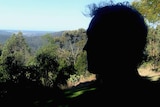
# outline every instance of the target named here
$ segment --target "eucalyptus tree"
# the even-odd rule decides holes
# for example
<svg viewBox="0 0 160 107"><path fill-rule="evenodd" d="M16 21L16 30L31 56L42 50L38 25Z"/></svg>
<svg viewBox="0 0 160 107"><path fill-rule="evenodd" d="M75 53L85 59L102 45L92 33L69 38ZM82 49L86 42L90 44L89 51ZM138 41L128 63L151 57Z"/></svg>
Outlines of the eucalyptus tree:
<svg viewBox="0 0 160 107"><path fill-rule="evenodd" d="M35 55L36 55L35 58L35 63L37 67L37 73L38 71L40 75L40 79L42 83L44 86L48 86L50 87L54 85L54 82L56 78L58 71L59 63L58 65L57 56L57 46L55 44L52 36L48 34L47 34L43 36L43 39L46 41L44 45L38 49Z"/></svg>
<svg viewBox="0 0 160 107"><path fill-rule="evenodd" d="M149 23L156 24L160 24L160 12L159 14L160 10L160 0L134 0L132 3L133 6L140 11L143 15L148 21Z"/></svg>
<svg viewBox="0 0 160 107"><path fill-rule="evenodd" d="M157 71L159 71L160 69L160 25L159 25L155 28L150 28L149 31L147 39L148 41L146 47L146 51L148 58L147 56L147 61L151 64L152 70Z"/></svg>
<svg viewBox="0 0 160 107"><path fill-rule="evenodd" d="M16 80L18 76L21 76L19 75L24 74L23 70L24 72L23 67L27 65L27 61L28 62L31 55L29 46L28 45L26 42L22 32L20 32L12 34L10 38L6 41L2 49L2 52L0 57L1 61L0 59L1 67L1 73L2 71L5 75L7 73L9 77L7 77L13 80Z"/></svg>
<svg viewBox="0 0 160 107"><path fill-rule="evenodd" d="M160 31L159 33L160 29L160 0L136 0L132 2L132 4L136 9L140 11L145 18L146 22L148 25L148 31L149 29L147 40L146 50L147 58L147 62L149 62L149 63L154 71L159 71L160 63L160 47L159 49L160 45Z"/></svg>

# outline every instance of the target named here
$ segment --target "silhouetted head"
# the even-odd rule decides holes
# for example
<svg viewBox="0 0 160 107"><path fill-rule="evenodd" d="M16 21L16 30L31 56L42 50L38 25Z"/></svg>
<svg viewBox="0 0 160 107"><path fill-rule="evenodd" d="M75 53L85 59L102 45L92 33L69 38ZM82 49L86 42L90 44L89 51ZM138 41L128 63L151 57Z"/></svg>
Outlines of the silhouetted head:
<svg viewBox="0 0 160 107"><path fill-rule="evenodd" d="M88 66L88 70L93 73L100 74L104 74L116 70L117 74L119 72L123 73L122 69L126 69L128 70L132 69L136 69L139 64L141 63L146 42L146 39L148 31L147 26L144 20L144 17L135 9L128 4L126 3L121 3L113 4L113 3L102 7L94 8L94 10L92 10L92 19L87 30L87 34L88 38L87 42L84 48L85 51L86 49L87 54Z"/></svg>

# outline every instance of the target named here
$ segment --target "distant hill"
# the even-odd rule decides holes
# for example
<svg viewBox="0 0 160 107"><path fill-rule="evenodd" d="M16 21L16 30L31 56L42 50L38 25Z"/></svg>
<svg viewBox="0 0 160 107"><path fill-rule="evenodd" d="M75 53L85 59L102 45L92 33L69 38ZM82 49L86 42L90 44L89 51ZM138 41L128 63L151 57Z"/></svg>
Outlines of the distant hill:
<svg viewBox="0 0 160 107"><path fill-rule="evenodd" d="M56 31L58 32L50 31L36 31L22 30L24 31L20 31L22 32L24 37L26 38L31 37L31 38L35 38L35 36L42 36L46 34L51 34L53 36L61 36L64 31ZM0 30L0 44L6 43L5 42L12 34L20 32L17 30ZM28 40L30 40L29 38Z"/></svg>
<svg viewBox="0 0 160 107"><path fill-rule="evenodd" d="M51 31L40 31L26 30L0 30L0 35L2 33L3 34L7 34L5 35L10 34L17 33L21 31L23 34L23 36L42 36L48 33L52 34L54 36L59 36L65 31L55 31L57 32Z"/></svg>
<svg viewBox="0 0 160 107"><path fill-rule="evenodd" d="M12 34L12 33L5 30L0 30L0 44L3 44Z"/></svg>
<svg viewBox="0 0 160 107"><path fill-rule="evenodd" d="M20 32L24 33L23 34L24 38L25 38L28 45L29 45L33 52L37 50L38 49L43 45L43 41L41 37L42 36L46 35L44 34L49 34L53 36L61 36L64 31L59 31L55 32L51 31L33 31L25 30ZM20 31L16 30L0 30L0 44L4 44L9 37L15 33L17 33Z"/></svg>

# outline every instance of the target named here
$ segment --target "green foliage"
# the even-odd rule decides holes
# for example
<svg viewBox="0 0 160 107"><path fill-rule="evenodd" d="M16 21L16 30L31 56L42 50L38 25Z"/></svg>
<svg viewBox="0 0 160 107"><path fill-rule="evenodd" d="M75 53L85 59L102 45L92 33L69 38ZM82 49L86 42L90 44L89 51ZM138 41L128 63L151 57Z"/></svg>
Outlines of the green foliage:
<svg viewBox="0 0 160 107"><path fill-rule="evenodd" d="M29 58L31 54L30 55L30 50L21 32L17 33L19 34L13 34L6 42L3 48L2 55L1 54L2 58L3 59L4 59L9 55L11 55L15 57L15 61L16 59L18 63L21 63L25 65L27 63L28 59Z"/></svg>
<svg viewBox="0 0 160 107"><path fill-rule="evenodd" d="M6 74L10 75L10 79L18 78L17 77L20 73L21 75L21 70L23 66L25 66L29 59L31 55L30 52L30 50L23 36L22 32L18 32L17 34L13 34L6 42L3 47L1 56L1 60L0 62L2 66L1 66L2 68L1 69L4 75L3 76L7 75Z"/></svg>
<svg viewBox="0 0 160 107"><path fill-rule="evenodd" d="M3 82L7 82L5 81L9 79L9 74L7 72L3 72L5 71L3 66L1 64L0 69L0 83Z"/></svg>
<svg viewBox="0 0 160 107"><path fill-rule="evenodd" d="M41 80L43 85L48 86L53 86L54 84L54 82L56 78L58 71L59 64L57 60L57 47L54 42L53 38L49 35L44 36L45 40L46 38L48 42L38 50L37 51L35 59L36 60L36 64L38 68L38 72L40 72L41 76Z"/></svg>
<svg viewBox="0 0 160 107"><path fill-rule="evenodd" d="M87 70L87 61L86 56L87 58L86 51L82 51L78 56L75 64L75 69L77 70L76 74L79 75L85 75L85 74Z"/></svg>
<svg viewBox="0 0 160 107"><path fill-rule="evenodd" d="M147 39L146 49L145 52L147 56L147 61L143 63L149 63L151 66L153 71L159 71L160 65L160 57L159 59L160 53L160 28L159 24L160 20L160 13L159 15L160 7L160 0L135 0L132 4L135 8L139 10L145 18L148 25L149 30L148 34Z"/></svg>
<svg viewBox="0 0 160 107"><path fill-rule="evenodd" d="M76 83L79 82L80 78L80 75L72 74L74 75L70 75L69 81L72 83Z"/></svg>
<svg viewBox="0 0 160 107"><path fill-rule="evenodd" d="M151 23L157 23L158 22L159 24L160 18L159 12L160 10L160 0L134 0L136 1L132 2L132 5L141 12L146 19Z"/></svg>
<svg viewBox="0 0 160 107"><path fill-rule="evenodd" d="M63 36L54 38L56 44L59 46L57 51L58 55L59 68L60 72L62 70L64 70L64 68L69 68L67 67L72 66L74 67L74 71L71 73L75 72L78 75L84 74L86 70L86 65L87 67L85 60L86 60L86 56L82 53L84 45L85 45L87 38L86 31L83 29L79 29L77 30L70 31L66 31L61 35ZM64 71L71 75L69 72L70 71ZM82 63L84 64L81 64Z"/></svg>
<svg viewBox="0 0 160 107"><path fill-rule="evenodd" d="M67 66L73 64L74 66L78 57L81 52L82 51L87 39L86 31L83 29L79 29L77 30L69 31L65 31L59 39L57 37L56 39L56 43L59 44L60 48L59 46L58 55L60 60L59 60L61 64L65 66L66 64Z"/></svg>
<svg viewBox="0 0 160 107"><path fill-rule="evenodd" d="M34 81L41 81L42 85L51 87L55 85L64 84L66 84L67 79L73 77L70 75L77 75L75 76L78 80L78 75L82 75L85 74L86 70L86 54L87 53L83 52L83 48L86 42L86 33L84 29L77 29L79 30L67 31L63 32L62 36L52 36L51 34L47 34L41 37L41 43L43 40L43 46L42 44L38 47L36 51L35 50L31 52L31 49L34 49L29 47L24 37L23 36L22 32L15 33L11 35L9 39L5 42L5 44L0 46L1 51L0 62L0 81L4 81L8 79L9 79L13 80L17 82L29 80Z"/></svg>
<svg viewBox="0 0 160 107"><path fill-rule="evenodd" d="M160 56L159 58L160 54L160 25L159 25L154 29L155 28L150 28L149 31L147 39L148 41L146 47L146 52L148 56L147 60L152 66L153 68L151 69L156 71L159 70L160 64L159 60L160 62Z"/></svg>
<svg viewBox="0 0 160 107"><path fill-rule="evenodd" d="M60 86L61 85L67 85L67 81L70 77L71 79L71 75L74 75L76 71L73 65L68 65L70 66L66 66L60 69L56 79L56 82L55 83Z"/></svg>

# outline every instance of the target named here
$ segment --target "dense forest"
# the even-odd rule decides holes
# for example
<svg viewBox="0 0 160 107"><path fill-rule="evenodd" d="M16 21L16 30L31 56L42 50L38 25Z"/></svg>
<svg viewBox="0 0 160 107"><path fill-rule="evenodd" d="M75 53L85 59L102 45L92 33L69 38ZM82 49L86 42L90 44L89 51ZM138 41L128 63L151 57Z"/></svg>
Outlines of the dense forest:
<svg viewBox="0 0 160 107"><path fill-rule="evenodd" d="M16 83L20 82L24 82L24 78L28 81L37 81L45 86L47 86L51 87L55 85L61 84L65 84L68 79L72 81L78 81L78 77L83 75L84 76L89 74L86 69L87 69L86 60L86 54L83 50L83 47L86 41L86 34L85 29L77 29L79 30L71 31L65 31L54 34L48 33L45 34L40 36L24 36L22 32L20 31L9 36L8 37L5 42L2 42L1 47L0 74L0 82L5 82L8 80L14 81ZM70 79L71 75L75 75ZM19 79L23 79L23 81L21 80Z"/></svg>
<svg viewBox="0 0 160 107"><path fill-rule="evenodd" d="M48 101L51 94L58 94L55 99L62 94L56 91L60 89L64 89L68 88L68 82L73 85L79 82L80 78L84 78L94 74L92 74L87 71L86 53L83 49L87 39L86 33L85 29L79 28L81 29L70 31L64 31L56 33L56 35L51 33L47 33L43 35L39 36L25 36L21 31L13 33L9 36L1 43L0 48L0 94L1 94L0 98L1 104L6 103L5 99L10 102L16 102L16 101L20 102L24 98L31 101L31 103L36 102L36 100L47 99L42 101ZM34 98L32 99L27 96L31 96ZM41 94L39 95L36 94Z"/></svg>

